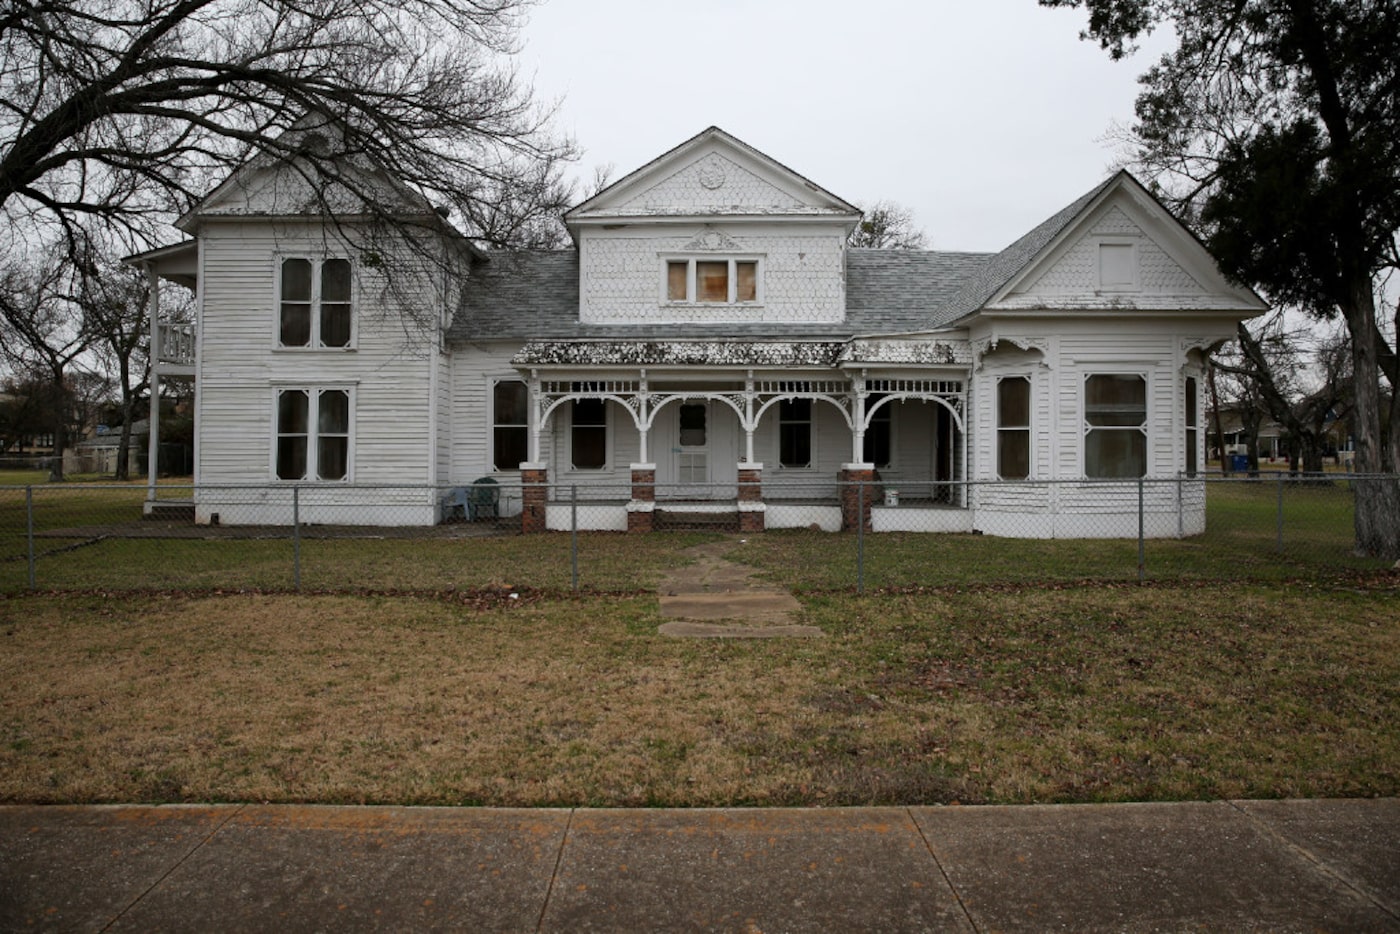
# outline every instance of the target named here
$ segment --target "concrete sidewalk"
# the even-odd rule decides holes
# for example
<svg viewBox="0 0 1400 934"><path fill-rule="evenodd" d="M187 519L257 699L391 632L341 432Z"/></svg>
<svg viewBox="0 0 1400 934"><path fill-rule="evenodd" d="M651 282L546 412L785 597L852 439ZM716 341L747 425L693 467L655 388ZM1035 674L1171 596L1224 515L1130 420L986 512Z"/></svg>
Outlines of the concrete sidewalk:
<svg viewBox="0 0 1400 934"><path fill-rule="evenodd" d="M1159 930L1400 931L1400 799L1059 806L837 809L618 810L528 810L376 807L226 806L0 807L0 929L252 931L374 930L557 931L1154 931Z"/></svg>

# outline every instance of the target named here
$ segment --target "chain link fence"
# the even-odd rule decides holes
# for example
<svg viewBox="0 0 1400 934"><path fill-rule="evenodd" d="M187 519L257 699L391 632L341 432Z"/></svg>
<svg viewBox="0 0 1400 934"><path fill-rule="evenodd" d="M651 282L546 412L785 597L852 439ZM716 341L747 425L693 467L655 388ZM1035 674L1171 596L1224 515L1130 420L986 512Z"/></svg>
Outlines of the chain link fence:
<svg viewBox="0 0 1400 934"><path fill-rule="evenodd" d="M1024 581L1289 578L1389 568L1393 561L1354 553L1355 476L1280 473L1252 478L1185 477L1163 480L1032 482L838 482L834 480L768 480L745 485L653 484L640 491L627 484L522 484L483 481L467 486L160 486L151 502L143 485L70 483L0 486L0 592L248 589L328 592L473 590L482 588L632 590L655 587L667 570L692 561L687 548L722 538L736 543L729 556L796 590L874 589Z"/></svg>

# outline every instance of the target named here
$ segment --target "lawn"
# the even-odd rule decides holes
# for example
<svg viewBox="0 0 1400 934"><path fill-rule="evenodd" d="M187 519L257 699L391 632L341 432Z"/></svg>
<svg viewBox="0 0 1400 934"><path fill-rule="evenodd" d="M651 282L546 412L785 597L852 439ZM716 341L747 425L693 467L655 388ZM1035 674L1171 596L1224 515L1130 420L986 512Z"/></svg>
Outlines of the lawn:
<svg viewBox="0 0 1400 934"><path fill-rule="evenodd" d="M1394 795L1400 792L1400 712L1400 631L1394 575L1334 583L1182 583L964 587L872 594L806 593L800 621L823 629L823 639L723 642L660 637L657 599L650 594L570 596L526 590L515 600L496 590L429 596L246 594L57 594L0 598L0 802L204 801L612 806L819 805L1058 802L1256 797Z"/></svg>

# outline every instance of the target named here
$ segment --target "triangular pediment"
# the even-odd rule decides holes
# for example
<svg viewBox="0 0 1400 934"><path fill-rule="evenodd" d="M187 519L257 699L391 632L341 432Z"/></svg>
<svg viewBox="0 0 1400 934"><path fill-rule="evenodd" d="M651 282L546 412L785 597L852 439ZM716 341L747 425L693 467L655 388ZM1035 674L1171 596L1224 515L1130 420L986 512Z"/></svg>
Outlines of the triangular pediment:
<svg viewBox="0 0 1400 934"><path fill-rule="evenodd" d="M767 156L717 128L712 127L618 181L565 215L569 225L622 218L822 216L855 220L861 215L858 209Z"/></svg>
<svg viewBox="0 0 1400 934"><path fill-rule="evenodd" d="M1041 244L985 301L984 310L1038 309L1067 311L1118 309L1247 312L1255 314L1266 309L1266 304L1251 290L1228 281L1202 243L1132 176L1124 171L1104 185L1075 212L1046 243Z"/></svg>
<svg viewBox="0 0 1400 934"><path fill-rule="evenodd" d="M177 226L188 231L199 217L346 215L366 214L372 204L375 212L431 214L431 206L424 198L378 168L365 157L335 156L336 148L344 146L333 122L310 114L278 138L275 151L259 153L242 164L177 222Z"/></svg>

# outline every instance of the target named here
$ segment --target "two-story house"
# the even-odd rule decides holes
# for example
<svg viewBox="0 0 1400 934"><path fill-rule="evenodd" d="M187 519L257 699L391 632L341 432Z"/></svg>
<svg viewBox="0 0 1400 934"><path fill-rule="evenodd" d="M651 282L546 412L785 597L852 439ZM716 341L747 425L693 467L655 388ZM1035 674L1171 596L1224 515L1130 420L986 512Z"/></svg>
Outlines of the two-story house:
<svg viewBox="0 0 1400 934"><path fill-rule="evenodd" d="M196 379L196 512L198 521L288 522L287 491L297 489L300 521L426 525L442 518L442 490L488 477L525 482L522 529L567 528L569 507L560 491L578 487L590 528L646 530L666 508L728 510L748 529L806 526L967 531L1029 536L1136 535L1138 478L1176 480L1150 490L1148 535L1193 534L1204 525L1202 380L1205 353L1266 307L1258 296L1225 280L1200 242L1130 175L1120 171L997 254L849 249L860 209L713 126L633 172L564 215L575 248L557 251L477 251L409 192L380 176L365 184L423 219L414 232L372 230L353 202L316 197L286 165L250 163L180 220L188 242L133 258L158 276L197 288L195 344L162 374ZM860 481L917 491L897 505L851 499Z"/></svg>

